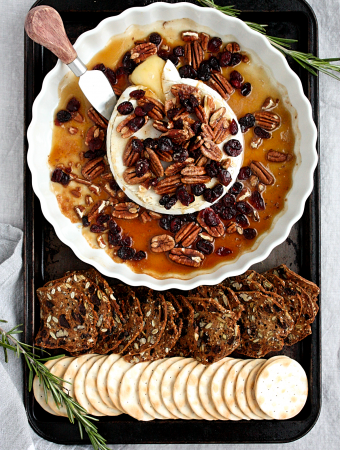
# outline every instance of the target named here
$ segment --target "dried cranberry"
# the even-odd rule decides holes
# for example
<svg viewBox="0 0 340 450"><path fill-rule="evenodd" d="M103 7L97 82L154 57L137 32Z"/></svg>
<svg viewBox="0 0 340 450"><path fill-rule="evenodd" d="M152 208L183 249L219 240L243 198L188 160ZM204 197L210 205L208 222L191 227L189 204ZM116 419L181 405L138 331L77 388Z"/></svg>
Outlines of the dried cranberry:
<svg viewBox="0 0 340 450"><path fill-rule="evenodd" d="M252 172L249 166L245 166L241 168L238 175L238 179L240 180L244 180L249 179L252 173Z"/></svg>
<svg viewBox="0 0 340 450"><path fill-rule="evenodd" d="M213 209L215 213L219 214L223 211L224 207L222 202L220 201L222 200L219 201L213 205L212 206L211 208Z"/></svg>
<svg viewBox="0 0 340 450"><path fill-rule="evenodd" d="M236 209L243 214L249 215L252 214L253 210L253 209L250 204L244 201L240 201L236 203Z"/></svg>
<svg viewBox="0 0 340 450"><path fill-rule="evenodd" d="M74 97L72 97L69 101L66 108L69 112L75 112L79 110L80 106L80 102Z"/></svg>
<svg viewBox="0 0 340 450"><path fill-rule="evenodd" d="M108 224L109 228L112 233L117 234L121 232L121 229L119 225L112 219L111 219Z"/></svg>
<svg viewBox="0 0 340 450"><path fill-rule="evenodd" d="M94 70L98 70L104 72L105 72L106 68L104 64L100 63L96 65L91 69Z"/></svg>
<svg viewBox="0 0 340 450"><path fill-rule="evenodd" d="M241 82L236 79L232 79L231 78L230 83L235 89L240 89L242 84Z"/></svg>
<svg viewBox="0 0 340 450"><path fill-rule="evenodd" d="M232 157L236 157L240 155L242 152L242 147L241 142L235 139L232 139L228 141L228 142L224 144L223 149L225 152L227 154Z"/></svg>
<svg viewBox="0 0 340 450"><path fill-rule="evenodd" d="M124 76L128 75L128 71L123 67L119 67L116 72L116 76L118 79Z"/></svg>
<svg viewBox="0 0 340 450"><path fill-rule="evenodd" d="M145 95L145 91L141 89L139 89L137 90L131 91L129 95L131 98L139 100L137 99L139 99L143 98Z"/></svg>
<svg viewBox="0 0 340 450"><path fill-rule="evenodd" d="M214 38L211 38L208 44L208 51L212 53L216 53L219 51L222 44L222 42L221 38L217 37L212 37Z"/></svg>
<svg viewBox="0 0 340 450"><path fill-rule="evenodd" d="M235 122L235 118L234 120L233 118L229 126L229 130L231 134L232 135L236 135L238 132L238 125L236 121Z"/></svg>
<svg viewBox="0 0 340 450"><path fill-rule="evenodd" d="M167 60L169 56L169 52L168 51L163 49L164 50L158 50L158 53L157 53L159 57L166 61Z"/></svg>
<svg viewBox="0 0 340 450"><path fill-rule="evenodd" d="M232 250L225 247L220 247L214 252L219 256L227 256L232 253L233 253Z"/></svg>
<svg viewBox="0 0 340 450"><path fill-rule="evenodd" d="M197 196L201 196L204 192L206 188L206 186L202 183L198 183L200 184L195 184L191 186L191 190L194 195Z"/></svg>
<svg viewBox="0 0 340 450"><path fill-rule="evenodd" d="M234 206L236 202L236 200L235 196L229 193L228 193L222 198L223 202L226 207Z"/></svg>
<svg viewBox="0 0 340 450"><path fill-rule="evenodd" d="M197 135L201 132L201 122L199 121L195 121L191 126L192 129L196 136Z"/></svg>
<svg viewBox="0 0 340 450"><path fill-rule="evenodd" d="M184 47L182 46L178 46L173 49L173 54L178 57L180 57L184 56Z"/></svg>
<svg viewBox="0 0 340 450"><path fill-rule="evenodd" d="M54 170L51 177L51 181L54 182L62 184L63 186L67 186L69 184L70 180L70 176L59 168L58 168Z"/></svg>
<svg viewBox="0 0 340 450"><path fill-rule="evenodd" d="M239 123L241 127L241 132L244 133L250 128L254 126L255 124L255 116L249 113L239 119Z"/></svg>
<svg viewBox="0 0 340 450"><path fill-rule="evenodd" d="M146 114L146 113L142 107L140 106L138 106L136 107L134 112L136 116L140 117L144 117Z"/></svg>
<svg viewBox="0 0 340 450"><path fill-rule="evenodd" d="M145 118L143 117L135 117L135 118L129 121L127 125L130 130L134 132L138 131L140 129L144 126L145 122Z"/></svg>
<svg viewBox="0 0 340 450"><path fill-rule="evenodd" d="M70 112L66 110L59 110L56 116L57 120L61 123L65 123L71 120L72 116Z"/></svg>
<svg viewBox="0 0 340 450"><path fill-rule="evenodd" d="M242 59L242 55L239 53L232 53L231 58L230 64L231 66L235 66L241 63Z"/></svg>
<svg viewBox="0 0 340 450"><path fill-rule="evenodd" d="M174 127L174 129L183 129L184 125L183 119L182 118L178 118L180 119L174 121L173 123Z"/></svg>
<svg viewBox="0 0 340 450"><path fill-rule="evenodd" d="M110 215L106 214L100 214L97 216L96 223L99 225L103 225L105 223L109 222L110 218Z"/></svg>
<svg viewBox="0 0 340 450"><path fill-rule="evenodd" d="M249 240L251 240L255 238L257 234L257 231L253 228L248 228L243 231L243 233L244 237Z"/></svg>
<svg viewBox="0 0 340 450"><path fill-rule="evenodd" d="M142 141L140 139L136 138L134 138L131 145L132 145L132 150L135 152L140 153L144 150L144 146Z"/></svg>
<svg viewBox="0 0 340 450"><path fill-rule="evenodd" d="M133 241L131 237L127 236L123 236L122 241L122 245L127 247L131 247L133 245Z"/></svg>
<svg viewBox="0 0 340 450"><path fill-rule="evenodd" d="M212 160L208 165L207 163L205 167L207 175L213 178L217 176L220 170L220 164L217 162Z"/></svg>
<svg viewBox="0 0 340 450"><path fill-rule="evenodd" d="M110 245L115 246L113 247L120 246L121 244L121 235L118 233L114 233L110 231L109 230L108 236L108 240Z"/></svg>
<svg viewBox="0 0 340 450"><path fill-rule="evenodd" d="M197 241L196 245L196 249L200 251L204 254L206 255L210 255L213 251L214 250L214 246L212 242L207 241L203 239L201 239Z"/></svg>
<svg viewBox="0 0 340 450"><path fill-rule="evenodd" d="M185 65L179 68L179 76L180 74L181 78L189 78L194 79L197 77L197 73L195 69L191 66L189 65Z"/></svg>
<svg viewBox="0 0 340 450"><path fill-rule="evenodd" d="M203 212L203 217L206 224L210 227L214 227L219 225L220 221L218 217L214 211L210 208L206 208Z"/></svg>
<svg viewBox="0 0 340 450"><path fill-rule="evenodd" d="M117 252L117 256L123 260L131 260L135 255L136 251L132 248L123 246L124 247L120 247Z"/></svg>
<svg viewBox="0 0 340 450"><path fill-rule="evenodd" d="M176 67L179 63L179 58L174 54L170 54L168 57L168 58Z"/></svg>
<svg viewBox="0 0 340 450"><path fill-rule="evenodd" d="M210 65L208 61L203 61L200 65L197 74L197 76L199 80L207 82L211 77L211 69Z"/></svg>
<svg viewBox="0 0 340 450"><path fill-rule="evenodd" d="M254 128L254 134L263 139L267 139L271 138L271 134L267 131L262 128L257 126L257 127Z"/></svg>
<svg viewBox="0 0 340 450"><path fill-rule="evenodd" d="M98 137L93 139L88 143L88 147L91 152L102 149L103 141Z"/></svg>
<svg viewBox="0 0 340 450"><path fill-rule="evenodd" d="M256 191L254 191L251 196L250 200L249 200L252 205L253 205L255 209L260 210L264 210L265 208L265 203L263 198L260 192Z"/></svg>
<svg viewBox="0 0 340 450"><path fill-rule="evenodd" d="M141 251L139 251L134 255L133 260L136 261L140 261L146 258L146 254L145 252L140 250Z"/></svg>
<svg viewBox="0 0 340 450"><path fill-rule="evenodd" d="M245 228L249 226L249 221L247 217L243 214L238 214L236 217L236 222L244 228Z"/></svg>
<svg viewBox="0 0 340 450"><path fill-rule="evenodd" d="M181 99L181 103L184 108L185 108L187 112L192 113L194 110L194 108L190 100L188 99Z"/></svg>
<svg viewBox="0 0 340 450"><path fill-rule="evenodd" d="M134 108L131 102L129 101L125 101L121 103L120 103L117 108L118 112L123 115L127 115L131 114L134 109Z"/></svg>
<svg viewBox="0 0 340 450"><path fill-rule="evenodd" d="M204 191L203 195L204 199L204 200L211 203L215 201L214 195L213 194L212 189L208 188Z"/></svg>
<svg viewBox="0 0 340 450"><path fill-rule="evenodd" d="M190 214L186 214L181 216L182 220L182 222L194 222L196 221L197 213L188 213Z"/></svg>
<svg viewBox="0 0 340 450"><path fill-rule="evenodd" d="M149 41L157 46L159 46L162 41L162 37L158 33L154 32L149 35Z"/></svg>
<svg viewBox="0 0 340 450"><path fill-rule="evenodd" d="M116 191L119 189L119 185L117 183L113 178L109 183L111 190Z"/></svg>
<svg viewBox="0 0 340 450"><path fill-rule="evenodd" d="M220 214L220 215L223 220L230 220L234 218L236 216L237 212L234 206L229 206L231 207L226 207Z"/></svg>
<svg viewBox="0 0 340 450"><path fill-rule="evenodd" d="M131 61L131 56L130 52L127 52L124 56L122 62L123 66L127 71L129 74L132 73L132 72L136 66L136 64L132 59Z"/></svg>
<svg viewBox="0 0 340 450"><path fill-rule="evenodd" d="M165 209L169 210L175 205L177 201L177 197L175 196L171 196L173 197L170 197L169 201L164 205Z"/></svg>
<svg viewBox="0 0 340 450"><path fill-rule="evenodd" d="M144 140L143 143L144 148L152 148L150 149L154 150L158 148L158 144L156 140L151 138L148 138Z"/></svg>
<svg viewBox="0 0 340 450"><path fill-rule="evenodd" d="M230 188L229 193L234 195L236 196L241 192L243 188L243 184L239 182L235 182L233 186Z"/></svg>
<svg viewBox="0 0 340 450"><path fill-rule="evenodd" d="M171 139L165 136L164 136L160 138L158 142L158 148L160 151L167 152L172 150L173 146Z"/></svg>
<svg viewBox="0 0 340 450"><path fill-rule="evenodd" d="M145 158L140 158L137 162L135 167L136 175L139 177L141 177L146 174L149 169L149 161Z"/></svg>
<svg viewBox="0 0 340 450"><path fill-rule="evenodd" d="M227 50L220 54L219 63L220 61L220 66L223 67L229 66L232 57L232 53Z"/></svg>
<svg viewBox="0 0 340 450"><path fill-rule="evenodd" d="M215 199L216 199L222 195L224 190L223 191L223 186L221 184L217 184L217 186L216 184L212 190L215 197Z"/></svg>
<svg viewBox="0 0 340 450"><path fill-rule="evenodd" d="M221 67L219 61L216 56L211 56L208 62L211 68L212 69L216 71L220 71L221 69Z"/></svg>
<svg viewBox="0 0 340 450"><path fill-rule="evenodd" d="M193 108L197 108L199 106L199 102L197 98L193 95L191 94L189 98L189 100Z"/></svg>
<svg viewBox="0 0 340 450"><path fill-rule="evenodd" d="M107 68L105 72L105 74L111 85L113 85L117 84L117 78L115 73L112 69L108 68Z"/></svg>
<svg viewBox="0 0 340 450"><path fill-rule="evenodd" d="M167 116L169 120L173 120L174 117L178 114L181 109L182 108L173 108L168 111L167 112Z"/></svg>
<svg viewBox="0 0 340 450"><path fill-rule="evenodd" d="M97 141L90 141L89 146L89 148L93 149L93 150L90 150L84 153L84 157L89 159L91 160L98 157L104 156L106 153L106 151L102 149L94 150L94 147L96 144L97 146Z"/></svg>
<svg viewBox="0 0 340 450"><path fill-rule="evenodd" d="M234 70L230 73L230 80L237 80L237 81L241 82L243 81L243 77L242 76L238 71Z"/></svg>
<svg viewBox="0 0 340 450"><path fill-rule="evenodd" d="M250 95L252 88L251 84L248 82L244 83L241 87L241 94L244 96L246 96Z"/></svg>
<svg viewBox="0 0 340 450"><path fill-rule="evenodd" d="M231 175L228 170L222 169L221 169L217 177L220 183L221 183L225 186L227 186L231 183L232 179Z"/></svg>
<svg viewBox="0 0 340 450"><path fill-rule="evenodd" d="M88 216L83 216L82 219L82 223L83 227L87 227L91 224L90 223L88 220Z"/></svg>
<svg viewBox="0 0 340 450"><path fill-rule="evenodd" d="M106 230L105 226L101 225L99 225L93 224L92 226L91 224L90 230L91 232L96 233L100 233Z"/></svg>
<svg viewBox="0 0 340 450"><path fill-rule="evenodd" d="M176 217L172 219L170 223L170 229L171 233L175 234L180 230L181 226L181 219L178 217Z"/></svg>
<svg viewBox="0 0 340 450"><path fill-rule="evenodd" d="M185 186L179 186L178 188L177 186L176 193L177 199L185 206L189 206L189 204L194 202L194 196L188 192Z"/></svg>
<svg viewBox="0 0 340 450"><path fill-rule="evenodd" d="M165 216L166 217L162 217L159 221L159 224L161 228L167 231L170 229L170 222L169 218Z"/></svg>
<svg viewBox="0 0 340 450"><path fill-rule="evenodd" d="M181 149L175 151L173 155L173 159L175 162L179 162L181 163L185 161L189 156L189 154L187 150L183 148L179 148Z"/></svg>

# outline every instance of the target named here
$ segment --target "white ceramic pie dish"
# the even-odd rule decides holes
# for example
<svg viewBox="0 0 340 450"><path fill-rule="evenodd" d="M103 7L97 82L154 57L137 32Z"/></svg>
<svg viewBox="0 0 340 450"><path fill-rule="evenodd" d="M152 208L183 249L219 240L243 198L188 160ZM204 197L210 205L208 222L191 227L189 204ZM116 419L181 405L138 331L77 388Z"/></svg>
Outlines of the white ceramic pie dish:
<svg viewBox="0 0 340 450"><path fill-rule="evenodd" d="M312 117L311 105L304 95L302 85L299 78L289 67L284 57L270 45L266 38L250 29L239 19L228 17L213 9L203 8L187 3L168 4L164 3L155 3L146 7L130 8L118 16L110 17L102 21L96 28L81 35L75 43L75 47L80 58L86 63L100 50L104 47L112 36L123 33L131 24L147 25L159 20L169 20L189 18L200 25L210 27L218 35L224 36L224 41L235 40L240 43L242 48L256 53L271 72L276 81L286 87L292 107L297 111L296 123L299 130L297 158L298 162L294 172L293 185L287 196L287 204L284 213L277 217L268 233L260 237L250 252L242 254L237 260L220 267L213 273L202 274L186 280L171 278L159 280L145 274L133 273L126 264L117 264L104 251L90 247L83 235L80 227L74 224L60 212L56 198L50 187L50 169L48 165L48 156L51 148L52 138L53 115L59 100L58 88L61 81L68 72L68 68L59 61L53 70L45 77L41 91L33 105L32 121L28 129L27 135L29 144L28 157L28 164L32 174L33 188L40 201L43 214L53 226L60 240L70 247L79 259L97 268L102 274L119 279L133 286L142 285L159 290L174 288L188 290L203 284L211 285L220 282L226 277L240 274L247 270L251 265L264 260L274 248L286 239L292 227L302 215L305 203L313 188L313 175L317 162L316 144L317 132Z"/></svg>

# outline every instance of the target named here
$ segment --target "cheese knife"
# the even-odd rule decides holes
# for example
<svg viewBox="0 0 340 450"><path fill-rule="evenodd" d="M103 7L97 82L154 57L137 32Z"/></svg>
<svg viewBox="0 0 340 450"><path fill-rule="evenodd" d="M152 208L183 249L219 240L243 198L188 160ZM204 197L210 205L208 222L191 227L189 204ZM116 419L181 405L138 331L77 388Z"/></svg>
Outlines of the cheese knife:
<svg viewBox="0 0 340 450"><path fill-rule="evenodd" d="M51 7L42 5L30 10L26 17L25 24L25 30L29 37L35 42L47 48L59 58L79 79L79 85L85 96L96 110L107 119L109 120L117 100L117 98L110 83L103 72L98 70L88 70L87 68L79 58L76 51L70 42L66 34L62 20L58 12Z"/></svg>

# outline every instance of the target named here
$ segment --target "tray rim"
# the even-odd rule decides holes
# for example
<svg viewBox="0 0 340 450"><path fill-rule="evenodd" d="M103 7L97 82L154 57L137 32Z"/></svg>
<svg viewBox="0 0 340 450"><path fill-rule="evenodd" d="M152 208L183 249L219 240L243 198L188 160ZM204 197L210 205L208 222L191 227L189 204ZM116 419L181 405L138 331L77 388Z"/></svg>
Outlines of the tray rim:
<svg viewBox="0 0 340 450"><path fill-rule="evenodd" d="M34 214L41 214L38 202L34 195L26 159L27 144L26 133L30 117L29 94L27 90L27 79L31 61L27 61L27 37L25 43L25 126L24 149L24 254L25 268L24 272L25 306L25 339L29 344L30 338L29 328L33 326L32 315L28 313L30 299L34 298L34 268L37 263L34 254L30 255L30 250L33 250L36 242L34 234ZM316 360L310 361L311 366L317 365L319 370L318 379L312 382L317 394L317 405L310 424L297 435L290 436L285 439L273 440L211 440L169 441L143 441L142 444L153 443L247 443L280 443L291 442L304 436L312 429L318 419L321 409L321 349L320 345L321 317L320 311L314 324L313 337L313 345L317 344L314 350ZM320 198L317 190L320 186L319 165L314 174L314 188L307 202L304 215L315 205L316 216L310 226L317 242L314 259L317 267L311 268L312 261L309 261L310 271L313 275L313 280L320 284ZM46 439L61 444L89 444L87 440L68 441L55 439L39 428L30 406L32 396L25 388L24 397L26 410L30 424L37 434ZM311 100L314 120L319 131L319 83L309 75L306 97L310 98L315 96L315 101ZM308 44L315 47L315 53L318 54L318 25L316 17L310 5L304 0L294 0L306 8L312 23L313 42ZM48 1L37 0L32 7L50 2ZM141 441L124 440L114 443L136 443ZM299 423L309 421L311 413L306 419L292 422ZM28 378L28 372L25 366L25 382ZM319 154L319 140L316 147ZM163 421L164 425L170 421ZM292 421L285 421L286 425ZM53 423L47 420L46 424ZM59 421L61 425L66 422ZM248 12L244 8L242 12ZM30 216L32 220L26 220Z"/></svg>

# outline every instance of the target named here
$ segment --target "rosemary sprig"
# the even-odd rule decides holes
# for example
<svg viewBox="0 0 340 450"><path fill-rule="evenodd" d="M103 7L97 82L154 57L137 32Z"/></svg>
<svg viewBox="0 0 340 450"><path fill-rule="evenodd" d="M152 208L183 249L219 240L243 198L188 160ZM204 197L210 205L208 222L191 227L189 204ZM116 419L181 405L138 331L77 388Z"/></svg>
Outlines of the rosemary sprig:
<svg viewBox="0 0 340 450"><path fill-rule="evenodd" d="M54 357L39 358L33 352L33 347L17 340L14 335L23 332L17 329L22 325L19 325L6 332L0 327L1 340L0 345L4 350L5 356L5 361L8 362L8 350L15 352L17 356L23 355L29 370L29 392L32 389L34 376L37 375L39 382L43 385L45 394L46 403L48 391L50 391L53 399L58 408L65 405L69 420L73 424L77 421L81 437L83 439L83 428L88 436L92 445L95 450L109 450L106 445L106 441L99 433L97 427L91 422L99 420L88 415L86 410L74 399L68 395L67 389L64 388L62 384L63 380L52 374L44 364L48 360L60 358L62 354ZM7 323L7 321L0 319L0 323Z"/></svg>
<svg viewBox="0 0 340 450"><path fill-rule="evenodd" d="M306 70L316 76L321 72L335 79L340 80L340 77L333 72L340 73L340 65L331 64L333 62L340 61L340 58L328 58L322 59L310 54L292 50L291 48L291 44L299 41L292 39L279 38L274 36L268 36L266 33L266 29L267 25L244 21L244 23L254 30L264 35L273 46L282 53L285 57L289 56ZM213 8L231 17L238 17L242 12L233 6L220 6L215 3L214 0L196 0L203 6Z"/></svg>

